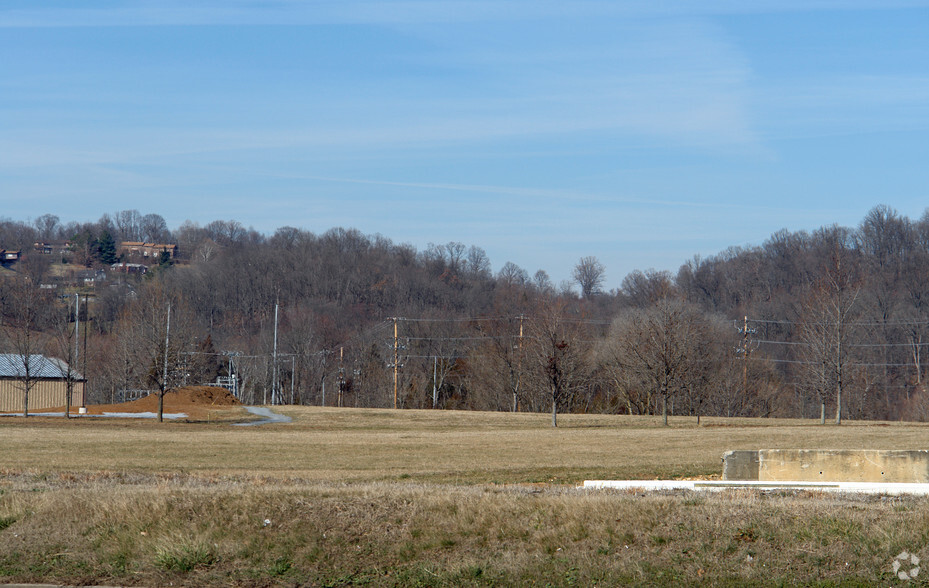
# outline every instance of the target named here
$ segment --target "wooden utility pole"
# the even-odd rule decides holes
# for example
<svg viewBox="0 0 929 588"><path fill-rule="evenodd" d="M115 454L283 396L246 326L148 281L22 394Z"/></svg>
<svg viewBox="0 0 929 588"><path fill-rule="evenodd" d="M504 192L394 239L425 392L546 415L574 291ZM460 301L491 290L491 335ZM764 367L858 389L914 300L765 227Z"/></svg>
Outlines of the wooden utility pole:
<svg viewBox="0 0 929 588"><path fill-rule="evenodd" d="M517 368L516 381L513 398L513 412L518 412L519 408L519 394L521 386L521 367L522 355L523 333L523 322L524 316L520 314L519 321L519 334L517 346Z"/></svg>
<svg viewBox="0 0 929 588"><path fill-rule="evenodd" d="M80 329L80 294L75 293L75 338L74 361L75 364L79 359Z"/></svg>
<svg viewBox="0 0 929 588"><path fill-rule="evenodd" d="M435 409L437 408L437 356L434 356L434 364L433 385L433 389L432 408Z"/></svg>
<svg viewBox="0 0 929 588"><path fill-rule="evenodd" d="M742 346L743 352L743 399L748 395L747 382L748 350L748 338L747 315L744 317L743 330L742 328L743 337Z"/></svg>
<svg viewBox="0 0 929 588"><path fill-rule="evenodd" d="M344 355L344 347L340 347L340 356L338 376L339 376L338 385L338 393L337 406L342 408L343 402L343 393L345 385L345 380L343 363Z"/></svg>

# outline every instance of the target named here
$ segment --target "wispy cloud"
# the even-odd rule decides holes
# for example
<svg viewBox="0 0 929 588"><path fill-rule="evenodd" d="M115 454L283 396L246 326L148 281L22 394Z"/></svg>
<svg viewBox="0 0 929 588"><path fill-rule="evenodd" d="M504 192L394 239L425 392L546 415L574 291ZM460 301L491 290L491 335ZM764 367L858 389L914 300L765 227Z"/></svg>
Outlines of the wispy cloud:
<svg viewBox="0 0 929 588"><path fill-rule="evenodd" d="M716 26L699 19L674 19L643 23L618 22L582 38L548 35L548 27L520 27L520 39L507 46L473 42L475 31L466 26L440 30L424 26L415 35L428 39L435 52L402 55L389 65L399 72L376 81L335 78L320 91L302 84L301 78L312 78L312 70L273 92L274 109L287 122L286 127L261 120L263 109L252 109L253 96L218 87L214 99L223 107L203 113L198 120L176 122L176 112L185 109L187 99L182 93L160 118L161 103L151 105L151 126L132 119L89 134L82 130L31 128L6 133L0 140L0 169L48 164L115 163L207 153L291 150L310 158L315 151L345 150L360 153L455 146L482 147L502 141L542 141L550 151L558 141L582 145L593 137L610 137L613 147L633 147L645 140L696 148L738 148L744 152L763 152L751 110L751 69L747 60ZM420 77L403 74L405 59L433 66L438 74ZM107 92L108 100L133 101L131 86L121 85ZM40 116L19 116L20 121L43 120ZM245 11L251 3L231 3ZM271 6L294 6L286 1ZM204 103L203 94L193 98Z"/></svg>
<svg viewBox="0 0 929 588"><path fill-rule="evenodd" d="M569 3L557 0L281 0L271 2L248 0L121 0L97 7L67 5L37 7L33 1L13 1L0 10L0 27L156 26L191 25L296 25L351 24L401 25L456 22L523 21L542 18L613 17L670 17L768 13L798 11L863 10L928 6L924 0L760 0L752 2L741 0L713 0L702 2L683 0L656 2L652 0L577 0Z"/></svg>

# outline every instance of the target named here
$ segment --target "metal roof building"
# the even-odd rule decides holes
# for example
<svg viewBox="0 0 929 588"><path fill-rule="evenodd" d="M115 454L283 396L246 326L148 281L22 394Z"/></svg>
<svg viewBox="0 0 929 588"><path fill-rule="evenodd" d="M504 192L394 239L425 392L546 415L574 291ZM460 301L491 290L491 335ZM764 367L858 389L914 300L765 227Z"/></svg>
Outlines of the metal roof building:
<svg viewBox="0 0 929 588"><path fill-rule="evenodd" d="M64 407L67 402L67 390L68 364L60 359L37 355L29 355L29 376L35 380L29 392L28 408L30 412L43 409ZM23 356L18 354L0 354L0 412L24 412L24 406L26 365ZM84 406L85 381L82 375L72 370L70 375L72 380L71 406Z"/></svg>

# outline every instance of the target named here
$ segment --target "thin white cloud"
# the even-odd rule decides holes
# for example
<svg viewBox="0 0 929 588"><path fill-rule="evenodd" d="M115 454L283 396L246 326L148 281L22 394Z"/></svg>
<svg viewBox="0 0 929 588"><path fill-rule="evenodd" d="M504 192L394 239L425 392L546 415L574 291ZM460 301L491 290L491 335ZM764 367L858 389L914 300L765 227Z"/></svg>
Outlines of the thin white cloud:
<svg viewBox="0 0 929 588"><path fill-rule="evenodd" d="M36 7L34 2L18 1L13 8L0 9L0 27L157 26L212 25L304 25L349 24L400 25L458 22L519 21L544 18L611 17L669 17L790 12L868 10L929 6L925 0L760 0L749 2L742 0L713 0L702 2L683 0L656 2L652 0L577 0L570 2L550 0L280 0L273 2L261 2L253 0L125 0L96 6Z"/></svg>
<svg viewBox="0 0 929 588"><path fill-rule="evenodd" d="M792 79L789 83L779 84L775 81L767 81L758 90L754 101L764 122L759 130L766 139L775 139L853 135L872 132L926 130L929 126L929 77L922 75L895 75L848 74L823 76L813 79Z"/></svg>
<svg viewBox="0 0 929 588"><path fill-rule="evenodd" d="M671 21L638 26L618 26L618 34L579 49L575 57L556 62L549 59L557 51L537 41L517 52L486 52L480 43L450 41L442 56L445 68L468 66L481 73L461 76L460 85L481 87L470 93L442 86L442 77L417 81L414 86L389 81L361 93L356 85L334 86L317 102L298 87L282 89L275 97L275 111L292 113L287 128L277 128L256 120L216 118L200 128L186 121L179 126L168 117L158 126L141 127L134 121L96 130L91 136L65 128L43 129L25 127L0 138L0 169L60 164L133 162L208 153L251 152L288 149L310 158L315 150L351 150L360 154L413 148L486 145L503 140L569 139L579 144L588 136L611 136L614 146L634 146L644 138L672 145L702 148L738 148L744 152L764 153L754 127L750 103L751 66L719 29L699 20ZM235 92L223 92L222 101L227 107L236 104ZM506 79L505 87L494 86L493 79ZM350 113L340 119L327 114ZM184 110L183 100L172 108Z"/></svg>

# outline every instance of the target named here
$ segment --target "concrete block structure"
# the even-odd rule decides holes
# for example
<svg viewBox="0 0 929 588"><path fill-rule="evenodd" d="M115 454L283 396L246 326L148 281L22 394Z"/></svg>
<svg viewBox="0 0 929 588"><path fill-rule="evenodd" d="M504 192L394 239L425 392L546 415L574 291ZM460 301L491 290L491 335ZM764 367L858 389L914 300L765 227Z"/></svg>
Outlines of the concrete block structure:
<svg viewBox="0 0 929 588"><path fill-rule="evenodd" d="M821 450L776 449L772 450L743 450L727 452L723 458L723 480L735 481L786 482L865 482L898 483L929 483L929 450Z"/></svg>

